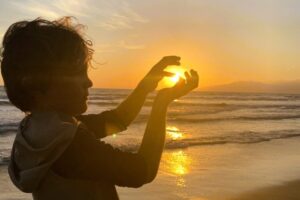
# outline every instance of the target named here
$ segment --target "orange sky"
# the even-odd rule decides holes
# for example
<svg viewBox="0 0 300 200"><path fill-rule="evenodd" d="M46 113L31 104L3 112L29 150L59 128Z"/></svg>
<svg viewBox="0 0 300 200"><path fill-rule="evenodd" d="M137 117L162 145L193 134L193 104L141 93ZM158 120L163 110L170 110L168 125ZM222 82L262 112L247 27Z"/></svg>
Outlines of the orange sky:
<svg viewBox="0 0 300 200"><path fill-rule="evenodd" d="M299 79L300 72L298 50L300 43L299 30L300 14L297 9L300 5L300 2L277 0L272 1L250 0L241 1L235 0L227 0L221 1L215 0L203 1L191 0L187 1L173 0L163 0L145 1L141 0L123 1L113 0L109 1L83 0L59 0L47 1L26 0L22 1L7 1L0 7L0 38L9 25L17 20L30 19L42 16L48 19L55 19L61 16L70 15L76 16L79 22L89 26L85 33L93 40L95 52L94 59L104 65L94 64L97 69L90 69L90 75L95 87L116 88L134 88L138 82L161 57L167 55L177 55L182 57L182 65L188 68L192 68L198 71L200 76L200 86L203 87L237 81L258 81L267 82Z"/></svg>

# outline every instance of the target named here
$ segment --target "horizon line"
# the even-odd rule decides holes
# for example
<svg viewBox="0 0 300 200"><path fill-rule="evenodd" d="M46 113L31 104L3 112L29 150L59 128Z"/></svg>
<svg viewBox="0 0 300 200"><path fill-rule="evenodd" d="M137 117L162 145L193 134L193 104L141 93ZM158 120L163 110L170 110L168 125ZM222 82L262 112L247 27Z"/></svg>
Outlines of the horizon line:
<svg viewBox="0 0 300 200"><path fill-rule="evenodd" d="M260 91L254 92L256 91L229 91L207 90L201 90L201 88L196 90L191 91L191 92L195 92L212 93L226 93L243 94L281 94L290 95L300 95L300 93L298 92L284 92L264 91L265 92ZM136 88L110 88L102 87L104 88L98 87L92 87L89 89L93 89L110 90L133 90ZM0 87L4 87L4 85L0 85ZM156 92L160 90L156 90L152 92Z"/></svg>

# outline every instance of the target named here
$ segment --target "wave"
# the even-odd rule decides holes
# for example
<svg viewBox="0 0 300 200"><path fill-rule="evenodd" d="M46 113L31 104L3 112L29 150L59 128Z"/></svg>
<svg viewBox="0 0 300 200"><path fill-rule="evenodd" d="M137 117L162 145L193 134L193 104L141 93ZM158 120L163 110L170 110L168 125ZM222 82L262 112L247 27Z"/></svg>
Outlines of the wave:
<svg viewBox="0 0 300 200"><path fill-rule="evenodd" d="M116 99L120 100L126 98L127 95L89 95L88 98L90 100L116 100Z"/></svg>
<svg viewBox="0 0 300 200"><path fill-rule="evenodd" d="M243 101L241 102L254 101L295 101L300 100L300 95L294 94L295 95L277 94L255 94L235 93L231 93L213 92L215 93L207 92L193 92L182 98L182 100L192 100L196 101L207 100L219 100L228 101L226 100L235 101ZM129 95L132 90L127 90L105 89L105 90L99 89L95 89L90 92L89 100L120 100L124 99ZM152 100L156 97L155 96L156 92L154 92L149 95L147 99Z"/></svg>
<svg viewBox="0 0 300 200"><path fill-rule="evenodd" d="M8 106L6 105L12 106L12 104L8 101L10 100L0 99L0 106Z"/></svg>
<svg viewBox="0 0 300 200"><path fill-rule="evenodd" d="M300 103L298 104L251 104L238 104L224 103L226 102L220 103L200 103L182 102L174 102L170 105L175 107L184 106L191 107L208 108L227 109L275 109L300 109Z"/></svg>
<svg viewBox="0 0 300 200"><path fill-rule="evenodd" d="M3 165L8 165L9 161L10 161L10 157L8 156L0 156L0 166Z"/></svg>
<svg viewBox="0 0 300 200"><path fill-rule="evenodd" d="M209 122L228 121L239 121L237 120L246 121L250 121L269 120L276 120L295 119L299 119L300 117L300 115L273 115L271 116L243 116L229 117L225 117L207 118L169 118L168 121L185 122L194 123Z"/></svg>
<svg viewBox="0 0 300 200"><path fill-rule="evenodd" d="M229 135L221 136L202 137L194 138L190 138L178 140L167 140L165 145L165 149L179 149L191 147L196 146L215 145L234 144L250 144L257 143L266 142L277 139L286 139L300 136L300 130L293 129L289 130L279 130L266 132L262 132L246 131L238 133L233 133ZM115 145L116 147L126 151L136 152L141 144L122 144L120 145Z"/></svg>
<svg viewBox="0 0 300 200"><path fill-rule="evenodd" d="M172 139L167 140L165 145L165 149L179 149L191 147L196 146L216 145L233 144L250 144L257 143L266 142L278 139L286 139L296 137L300 137L300 129L287 129L285 130L280 130L265 132L246 131L229 134L222 136L201 137L193 138L189 138L178 140L170 140ZM125 151L136 152L139 148L140 144L115 144L114 146ZM10 159L9 156L0 154L0 165L7 165ZM166 130L173 132L177 130ZM11 150L6 150L9 151Z"/></svg>
<svg viewBox="0 0 300 200"><path fill-rule="evenodd" d="M240 109L278 109L285 110L285 109L289 110L296 109L300 109L300 105L296 104L289 104L291 105L285 104L277 104L273 105L267 104L256 104L252 105L242 104L231 104L222 102L220 103L200 103L188 102L180 101L178 102L174 102L169 106L172 107L177 107L177 108L181 107L188 108L188 107L193 108L193 110L198 108L203 110L205 108L209 109L213 108L218 109L223 109L226 111L228 111ZM89 105L108 106L115 106L119 105L122 101L101 101L89 100L88 103ZM147 100L144 104L145 107L150 107L153 105L153 101L149 100Z"/></svg>
<svg viewBox="0 0 300 200"><path fill-rule="evenodd" d="M289 101L300 100L300 95L296 94L262 94L240 93L208 92L195 91L182 98L185 99L194 99L219 100L221 99L226 100L247 101L284 101L288 100ZM90 96L94 96L91 98L100 98L98 99L105 98L105 100L108 96L110 99L119 98L124 98L129 95L132 90L107 89L94 89L90 91ZM155 96L156 92L154 92L150 94L148 98L151 99L155 98Z"/></svg>
<svg viewBox="0 0 300 200"><path fill-rule="evenodd" d="M250 121L271 120L277 120L296 119L300 119L300 115L299 114L291 115L286 115L282 114L280 115L269 115L243 116L225 116L221 117L215 116L217 117L197 118L193 118L181 117L184 116L191 116L205 113L193 112L195 113L190 112L190 113L183 114L185 113L168 113L167 117L167 121L169 122L180 123L205 123L210 122L231 121ZM144 123L148 121L149 115L147 114L140 114L134 121L134 123ZM219 111L215 111L216 114ZM211 114L215 114L213 113L208 113Z"/></svg>
<svg viewBox="0 0 300 200"><path fill-rule="evenodd" d="M251 97L233 96L200 96L196 98L198 99L215 100L226 100L243 101L292 101L299 100L300 98L300 97L292 97L294 98L288 97L283 97L285 96L277 97Z"/></svg>
<svg viewBox="0 0 300 200"><path fill-rule="evenodd" d="M300 130L279 130L277 131L261 132L247 131L239 133L226 136L212 137L205 137L188 139L178 140L172 140L167 142L166 144L166 148L169 149L184 148L194 146L210 145L227 144L233 143L242 144L249 144L256 143L265 142L277 139L285 139L295 137L299 137L300 135Z"/></svg>
<svg viewBox="0 0 300 200"><path fill-rule="evenodd" d="M120 104L120 102L108 101L90 101L89 99L88 104L91 105L106 106L115 106Z"/></svg>
<svg viewBox="0 0 300 200"><path fill-rule="evenodd" d="M240 94L235 94L233 95L225 93L214 93L216 94L199 93L195 92L197 93L191 93L181 98L185 100L187 99L194 100L223 100L244 101L295 101L300 100L300 95L266 95L264 94L260 95ZM109 93L103 94L102 92L102 94L98 96L108 96L115 97L124 98L129 95L129 93L125 94L116 94L118 93L110 94ZM148 100L149 99L153 100L156 96L154 92L148 96Z"/></svg>
<svg viewBox="0 0 300 200"><path fill-rule="evenodd" d="M192 93L182 98L197 99L216 100L221 100L219 99L227 100L246 101L291 101L300 100L300 95L298 94L289 95L281 94L257 94L237 93L224 93L220 92L210 93L204 92L201 92L197 93Z"/></svg>
<svg viewBox="0 0 300 200"><path fill-rule="evenodd" d="M3 136L9 134L16 133L16 132L18 128L19 123L8 123L6 124L0 124L0 136Z"/></svg>
<svg viewBox="0 0 300 200"><path fill-rule="evenodd" d="M284 97L273 98L269 97L238 97L218 96L197 96L193 97L186 97L181 99L188 100L193 100L197 101L206 100L217 100L236 101L240 101L244 102L249 101L276 101L274 102L283 101L298 101L300 100L300 96L298 97L292 97L294 98L288 97L290 98ZM129 95L110 95L106 96L100 95L102 96L89 96L89 99L94 100L114 100L118 99L120 100L124 99ZM155 99L155 96L151 97L148 97L149 100L151 100Z"/></svg>

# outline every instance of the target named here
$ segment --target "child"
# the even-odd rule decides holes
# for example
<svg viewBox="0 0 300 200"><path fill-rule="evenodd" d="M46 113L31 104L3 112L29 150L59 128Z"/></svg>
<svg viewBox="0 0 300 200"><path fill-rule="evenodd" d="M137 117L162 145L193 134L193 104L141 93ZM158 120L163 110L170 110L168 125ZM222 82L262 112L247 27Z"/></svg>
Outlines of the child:
<svg viewBox="0 0 300 200"><path fill-rule="evenodd" d="M82 115L87 109L86 101L88 94L88 88L92 87L92 82L88 77L87 70L93 54L91 43L80 34L80 25L73 25L69 17L52 22L38 18L32 21L20 21L10 26L3 39L1 70L7 95L11 103L27 115L21 122L13 145L9 167L9 174L12 181L21 191L32 193L34 199L40 200L55 199L119 199L114 185L133 187L139 187L152 181L156 176L165 140L165 118L168 105L175 99L188 93L198 85L198 76L196 72L185 73L186 80L181 79L174 87L161 90L157 93L141 145L137 153L124 152L98 140L108 135L125 130L139 112L149 92L154 91L161 78L172 74L162 71L169 65L179 65L180 58L175 56L165 57L152 68L128 97L115 109L98 114Z"/></svg>

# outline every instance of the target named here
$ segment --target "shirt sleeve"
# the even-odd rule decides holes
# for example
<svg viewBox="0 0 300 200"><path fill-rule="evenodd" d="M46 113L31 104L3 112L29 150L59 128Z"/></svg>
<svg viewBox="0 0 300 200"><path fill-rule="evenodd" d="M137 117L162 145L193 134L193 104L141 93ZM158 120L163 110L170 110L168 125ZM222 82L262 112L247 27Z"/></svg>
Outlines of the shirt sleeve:
<svg viewBox="0 0 300 200"><path fill-rule="evenodd" d="M110 145L96 139L86 130L82 128L78 128L77 132L70 145L57 161L53 164L53 170L62 177L76 179L80 179L102 181L120 186L133 187L139 187L146 183L147 177L147 166L143 157L135 153L124 152L118 149L114 148Z"/></svg>
<svg viewBox="0 0 300 200"><path fill-rule="evenodd" d="M93 132L97 138L102 138L112 134L126 130L127 128L124 122L123 122L115 111L116 110L109 110L103 112L99 114L94 114L82 115L76 116L77 120L78 120L85 124L89 130Z"/></svg>

